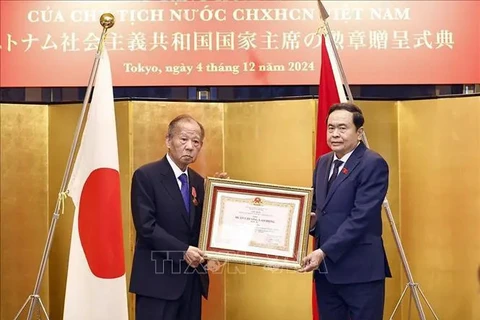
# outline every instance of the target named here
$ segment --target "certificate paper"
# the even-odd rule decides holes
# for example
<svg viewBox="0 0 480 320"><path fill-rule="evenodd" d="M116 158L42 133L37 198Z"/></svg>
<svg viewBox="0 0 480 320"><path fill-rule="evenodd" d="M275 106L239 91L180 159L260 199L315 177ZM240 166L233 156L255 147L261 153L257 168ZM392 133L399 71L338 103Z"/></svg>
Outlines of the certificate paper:
<svg viewBox="0 0 480 320"><path fill-rule="evenodd" d="M294 212L298 210L299 200L295 200L296 203L287 202L281 198L265 197L259 197L240 194L234 196L227 193L219 193L217 200L217 206L219 210L214 226L211 247L222 247L228 249L264 253L289 257L293 257L293 249L295 233L295 227L297 218Z"/></svg>
<svg viewBox="0 0 480 320"><path fill-rule="evenodd" d="M303 188L262 184L240 181L208 178L205 198L200 241L200 248L209 257L219 260L294 269L299 268L306 251L306 241L308 237L308 229L312 192L311 188Z"/></svg>

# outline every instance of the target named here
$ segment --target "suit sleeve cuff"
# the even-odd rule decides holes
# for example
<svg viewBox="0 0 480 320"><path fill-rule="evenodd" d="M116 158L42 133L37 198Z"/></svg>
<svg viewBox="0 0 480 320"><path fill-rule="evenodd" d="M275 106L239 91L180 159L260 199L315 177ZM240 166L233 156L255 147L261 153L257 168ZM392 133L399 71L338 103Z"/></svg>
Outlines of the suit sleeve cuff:
<svg viewBox="0 0 480 320"><path fill-rule="evenodd" d="M324 246L323 246L319 248L324 254L324 258L325 258L329 256L329 252L330 252L328 248L327 249L326 251ZM333 258L331 257L328 258L332 259L335 263L336 259L335 260L333 256Z"/></svg>

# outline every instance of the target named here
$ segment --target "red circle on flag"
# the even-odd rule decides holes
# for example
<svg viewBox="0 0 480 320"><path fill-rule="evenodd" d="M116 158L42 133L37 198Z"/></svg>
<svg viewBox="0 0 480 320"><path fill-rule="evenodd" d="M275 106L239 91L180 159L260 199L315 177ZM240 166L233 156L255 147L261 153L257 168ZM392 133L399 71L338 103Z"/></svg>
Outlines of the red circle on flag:
<svg viewBox="0 0 480 320"><path fill-rule="evenodd" d="M108 279L117 278L125 274L123 243L123 235L121 209L120 182L119 171L109 168L100 168L91 172L84 185L80 199L78 222L80 241L84 251L89 266L93 274L98 277Z"/></svg>

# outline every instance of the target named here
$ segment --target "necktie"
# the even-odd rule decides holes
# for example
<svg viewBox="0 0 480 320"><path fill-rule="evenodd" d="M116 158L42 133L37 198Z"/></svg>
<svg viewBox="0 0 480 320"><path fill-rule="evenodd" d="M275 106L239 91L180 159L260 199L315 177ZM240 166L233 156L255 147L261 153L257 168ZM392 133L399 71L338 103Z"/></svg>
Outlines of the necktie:
<svg viewBox="0 0 480 320"><path fill-rule="evenodd" d="M338 175L339 168L343 163L343 161L339 160L335 160L334 163L334 167L333 172L329 180L328 179L327 192L328 192L333 182L336 178Z"/></svg>
<svg viewBox="0 0 480 320"><path fill-rule="evenodd" d="M184 173L180 175L178 179L181 181L181 192L184 202L187 213L189 213L190 204L189 189L187 175Z"/></svg>

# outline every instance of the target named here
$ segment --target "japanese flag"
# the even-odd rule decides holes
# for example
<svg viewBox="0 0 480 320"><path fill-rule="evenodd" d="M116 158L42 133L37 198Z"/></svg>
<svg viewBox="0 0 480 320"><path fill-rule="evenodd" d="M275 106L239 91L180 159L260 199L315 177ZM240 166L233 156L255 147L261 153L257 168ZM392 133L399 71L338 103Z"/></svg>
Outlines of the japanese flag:
<svg viewBox="0 0 480 320"><path fill-rule="evenodd" d="M100 58L93 95L80 146L69 183L68 190L75 207L69 259L64 311L64 320L128 320L127 295L123 241L118 153L111 70L107 52L105 48Z"/></svg>

